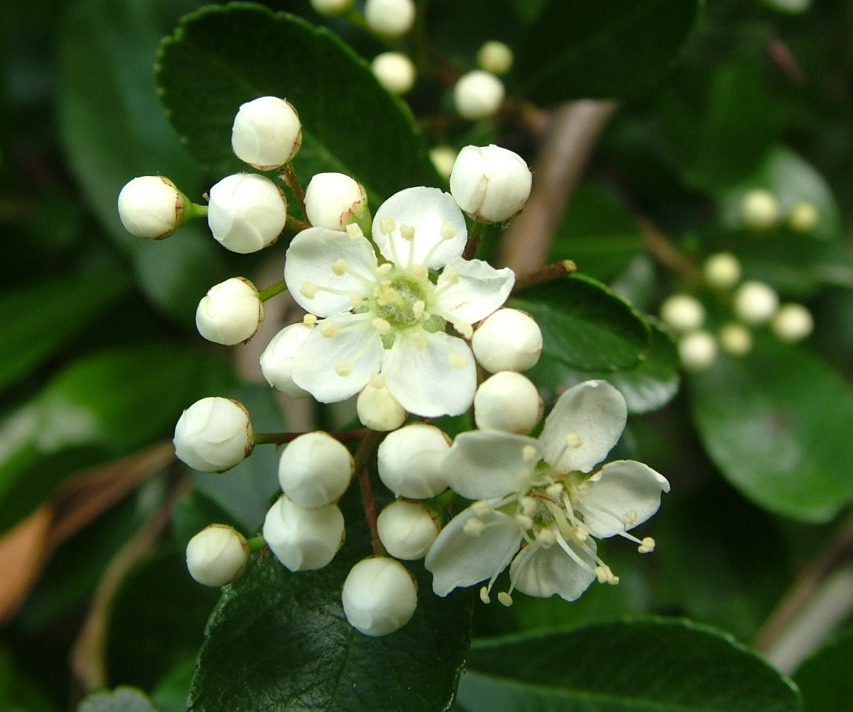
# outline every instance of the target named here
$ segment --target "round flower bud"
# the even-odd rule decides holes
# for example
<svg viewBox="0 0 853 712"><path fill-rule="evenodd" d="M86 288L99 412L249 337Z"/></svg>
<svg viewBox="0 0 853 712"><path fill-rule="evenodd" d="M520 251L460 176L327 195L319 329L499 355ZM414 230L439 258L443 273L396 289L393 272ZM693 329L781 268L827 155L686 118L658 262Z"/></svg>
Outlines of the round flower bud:
<svg viewBox="0 0 853 712"><path fill-rule="evenodd" d="M454 164L449 180L451 194L462 210L476 219L486 222L502 222L512 217L522 209L530 194L532 182L532 175L525 161L514 152L495 145L485 147L467 146L460 151Z"/></svg>
<svg viewBox="0 0 853 712"><path fill-rule="evenodd" d="M477 64L483 70L499 76L508 73L512 66L514 58L513 53L509 46L502 42L496 41L489 41L480 47L477 54Z"/></svg>
<svg viewBox="0 0 853 712"><path fill-rule="evenodd" d="M207 397L196 402L183 412L176 425L173 441L177 457L192 468L206 472L222 472L235 466L249 455L254 447L253 440L254 435L249 415L244 406L237 401L220 397Z"/></svg>
<svg viewBox="0 0 853 712"><path fill-rule="evenodd" d="M501 371L484 381L477 389L474 400L475 422L478 428L498 430L518 434L528 434L540 420L543 410L543 403L536 387L528 378L514 371Z"/></svg>
<svg viewBox="0 0 853 712"><path fill-rule="evenodd" d="M251 282L241 277L235 277L213 286L199 303L196 313L196 325L199 332L205 339L218 344L233 345L247 341L254 336L263 317L264 309L256 288Z"/></svg>
<svg viewBox="0 0 853 712"><path fill-rule="evenodd" d="M330 563L341 546L344 538L344 518L339 508L333 504L315 508L302 507L289 500L286 496L282 496L269 509L265 518L262 533L267 545L279 561L292 572L321 569Z"/></svg>
<svg viewBox="0 0 853 712"><path fill-rule="evenodd" d="M742 356L749 352L752 348L753 342L752 335L748 328L739 323L730 323L723 326L720 331L718 337L721 346L724 351L735 356Z"/></svg>
<svg viewBox="0 0 853 712"><path fill-rule="evenodd" d="M270 385L280 391L294 398L306 398L310 396L308 392L296 385L292 377L292 363L295 352L306 340L311 332L310 328L299 322L285 327L274 336L260 356L260 365L262 373Z"/></svg>
<svg viewBox="0 0 853 712"><path fill-rule="evenodd" d="M414 24L415 16L415 6L413 0L367 0L364 9L365 20L368 26L373 32L388 37L399 37L409 32Z"/></svg>
<svg viewBox="0 0 853 712"><path fill-rule="evenodd" d="M766 190L760 189L755 189L748 192L743 196L740 207L742 220L745 226L752 230L765 230L774 226L779 218L779 203L773 194Z"/></svg>
<svg viewBox="0 0 853 712"><path fill-rule="evenodd" d="M778 310L778 296L772 288L762 282L750 281L741 285L735 293L734 298L734 311L743 322L754 326L768 322Z"/></svg>
<svg viewBox="0 0 853 712"><path fill-rule="evenodd" d="M390 392L384 384L384 379L381 375L375 374L358 396L356 404L358 418L365 427L382 432L394 430L402 426L408 414Z"/></svg>
<svg viewBox="0 0 853 712"><path fill-rule="evenodd" d="M230 251L243 254L255 252L275 242L284 227L286 220L286 203L282 192L272 181L265 177L257 174L240 173L225 177L209 190L208 224L215 239Z"/></svg>
<svg viewBox="0 0 853 712"><path fill-rule="evenodd" d="M436 496L448 487L441 474L441 464L450 444L446 435L435 426L422 423L414 423L392 432L383 440L378 449L378 472L381 480L396 496L417 499L426 499Z"/></svg>
<svg viewBox="0 0 853 712"><path fill-rule="evenodd" d="M807 308L800 304L793 303L782 306L771 320L771 327L775 335L782 341L790 343L801 341L810 335L813 329L813 317Z"/></svg>
<svg viewBox="0 0 853 712"><path fill-rule="evenodd" d="M447 180L451 173L458 154L456 150L449 146L445 145L439 145L431 149L429 153L430 158L438 173Z"/></svg>
<svg viewBox="0 0 853 712"><path fill-rule="evenodd" d="M702 266L702 272L707 283L710 287L724 290L733 288L741 278L741 266L737 256L727 252L721 252L709 256Z"/></svg>
<svg viewBox="0 0 853 712"><path fill-rule="evenodd" d="M271 96L264 96L241 105L233 122L231 139L233 152L242 161L260 170L271 170L282 166L291 161L301 146L302 138L302 127L298 114L292 104L286 100Z"/></svg>
<svg viewBox="0 0 853 712"><path fill-rule="evenodd" d="M317 431L300 435L288 444L281 453L278 472L281 488L292 502L303 507L320 507L335 502L343 495L350 483L354 469L353 457L345 446L325 432Z"/></svg>
<svg viewBox="0 0 853 712"><path fill-rule="evenodd" d="M340 15L349 10L353 3L353 0L310 0L312 8L321 15L332 16Z"/></svg>
<svg viewBox="0 0 853 712"><path fill-rule="evenodd" d="M683 333L697 329L703 325L705 317L705 312L701 303L691 295L683 294L679 294L668 297L662 304L660 311L661 318L674 332Z"/></svg>
<svg viewBox="0 0 853 712"><path fill-rule="evenodd" d="M678 342L678 351L682 365L687 371L697 372L709 369L716 359L717 353L717 343L711 334L705 331L694 331L682 337Z"/></svg>
<svg viewBox="0 0 853 712"><path fill-rule="evenodd" d="M371 557L358 562L351 570L344 582L342 592L343 609L349 623L363 634L371 636L383 636L399 630L410 620L417 606L417 588L411 575L399 561L386 557Z"/></svg>
<svg viewBox="0 0 853 712"><path fill-rule="evenodd" d="M802 201L795 204L791 209L788 219L789 225L792 230L803 233L807 233L813 231L819 220L819 214L813 203Z"/></svg>
<svg viewBox="0 0 853 712"><path fill-rule="evenodd" d="M377 519L377 528L379 537L384 547L390 555L403 560L414 560L424 558L439 532L440 527L432 510L424 504L401 500L397 500L384 507Z"/></svg>
<svg viewBox="0 0 853 712"><path fill-rule="evenodd" d="M188 199L180 192L172 181L162 176L144 176L132 179L122 189L118 198L118 210L121 221L126 230L135 236L156 239L165 238L177 229L186 219L185 210L190 204Z"/></svg>
<svg viewBox="0 0 853 712"><path fill-rule="evenodd" d="M397 52L385 52L376 56L373 60L371 66L373 72L380 84L391 93L402 96L407 93L413 88L416 78L416 69L411 60L404 54Z"/></svg>
<svg viewBox="0 0 853 712"><path fill-rule="evenodd" d="M221 524L211 524L191 538L186 548L186 561L190 575L199 583L209 586L223 586L233 581L240 575L249 557L249 548L245 537L232 527Z"/></svg>
<svg viewBox="0 0 853 712"><path fill-rule="evenodd" d="M488 372L495 373L501 371L523 371L532 367L537 363L542 350L543 341L541 331L537 323L530 315L518 310L503 307L495 312L482 322L473 334L472 347L476 359Z"/></svg>
<svg viewBox="0 0 853 712"><path fill-rule="evenodd" d="M493 74L480 70L474 70L465 74L458 80L453 89L453 95L454 103L458 113L464 118L471 120L477 120L490 117L497 113L504 99L505 91L502 81Z"/></svg>
<svg viewBox="0 0 853 712"><path fill-rule="evenodd" d="M305 193L305 204L306 216L312 225L338 231L344 231L347 225L357 221L366 215L368 199L364 187L348 175L339 173L329 172L317 174L311 178Z"/></svg>

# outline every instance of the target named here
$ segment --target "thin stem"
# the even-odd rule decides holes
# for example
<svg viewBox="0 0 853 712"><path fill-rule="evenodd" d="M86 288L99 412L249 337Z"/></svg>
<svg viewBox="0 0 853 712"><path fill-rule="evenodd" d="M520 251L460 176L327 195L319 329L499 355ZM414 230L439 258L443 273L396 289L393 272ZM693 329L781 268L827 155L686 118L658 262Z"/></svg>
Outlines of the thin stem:
<svg viewBox="0 0 853 712"><path fill-rule="evenodd" d="M312 226L310 223L304 220L301 220L290 215L286 215L286 220L285 227L293 230L297 232L304 230Z"/></svg>
<svg viewBox="0 0 853 712"><path fill-rule="evenodd" d="M368 430L354 456L354 463L358 476L363 508L370 533L374 554L383 557L386 553L378 534L376 505L372 490L369 468L366 463L381 440L382 434L376 431Z"/></svg>
<svg viewBox="0 0 853 712"><path fill-rule="evenodd" d="M291 164L287 164L280 169L280 176L284 183L290 188L300 205L302 209L303 214L305 214L305 192ZM291 218L288 215L288 220Z"/></svg>
<svg viewBox="0 0 853 712"><path fill-rule="evenodd" d="M208 215L208 206L206 205L198 204L190 202L186 209L186 214L188 220L190 218L205 217Z"/></svg>
<svg viewBox="0 0 853 712"><path fill-rule="evenodd" d="M516 280L512 291L515 292L534 285L553 280L574 272L578 269L576 265L572 260L564 260L550 265Z"/></svg>
<svg viewBox="0 0 853 712"><path fill-rule="evenodd" d="M254 552L262 549L266 546L266 542L262 534L247 540L247 544L250 552Z"/></svg>
<svg viewBox="0 0 853 712"><path fill-rule="evenodd" d="M693 261L674 247L663 232L654 223L642 216L635 216L645 235L645 243L649 252L656 261L664 267L681 275L689 285L698 285L701 281L701 276L699 270Z"/></svg>
<svg viewBox="0 0 853 712"><path fill-rule="evenodd" d="M467 260L473 259L482 240L484 225L481 221L475 219L473 227L469 235L462 257Z"/></svg>
<svg viewBox="0 0 853 712"><path fill-rule="evenodd" d="M264 302L277 295L287 290L286 282L282 281L259 290L258 295L261 301Z"/></svg>

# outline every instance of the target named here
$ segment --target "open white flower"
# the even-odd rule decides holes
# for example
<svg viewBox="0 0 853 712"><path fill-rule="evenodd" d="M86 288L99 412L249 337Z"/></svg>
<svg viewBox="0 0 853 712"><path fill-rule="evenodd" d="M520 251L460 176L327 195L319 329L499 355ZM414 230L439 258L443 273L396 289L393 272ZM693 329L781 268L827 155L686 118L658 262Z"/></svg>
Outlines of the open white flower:
<svg viewBox="0 0 853 712"><path fill-rule="evenodd" d="M284 276L292 297L312 315L322 318L293 356L292 376L295 383L322 402L339 402L357 393L378 373L384 378L384 385L406 411L427 417L459 414L470 408L476 387L476 369L472 351L464 339L444 332L448 323L462 336L471 337L472 324L486 317L504 303L515 281L510 268L496 269L482 261L462 259L467 236L464 217L452 197L436 188L413 187L394 194L377 210L371 231L381 257L377 258L372 245L353 224L344 233L316 227L302 231L293 240L287 252ZM442 270L434 283L430 278L430 270Z"/></svg>
<svg viewBox="0 0 853 712"><path fill-rule="evenodd" d="M455 588L489 580L480 593L485 603L499 574L509 565L511 586L497 598L509 606L513 589L541 598L557 594L568 601L577 599L596 577L600 582L617 583L618 579L598 555L593 537L604 538L620 535L636 543L642 554L654 549L654 541L650 537L640 540L627 532L657 512L661 493L670 490L668 480L647 466L635 461L614 461L587 475L616 444L625 426L627 411L623 396L605 380L582 382L562 394L547 418L540 439L494 431L473 431L458 435L444 462L445 476L453 490L476 502L449 522L430 549L424 565L433 575L433 590L443 597Z"/></svg>

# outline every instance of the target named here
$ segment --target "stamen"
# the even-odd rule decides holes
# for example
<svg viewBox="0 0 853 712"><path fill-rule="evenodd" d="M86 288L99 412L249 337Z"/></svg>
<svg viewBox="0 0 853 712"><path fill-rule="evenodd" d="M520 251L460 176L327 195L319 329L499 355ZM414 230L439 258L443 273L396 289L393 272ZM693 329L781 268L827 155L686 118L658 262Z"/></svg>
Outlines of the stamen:
<svg viewBox="0 0 853 712"><path fill-rule="evenodd" d="M500 592L498 595L498 601L506 607L510 607L513 602L511 595L507 592Z"/></svg>
<svg viewBox="0 0 853 712"><path fill-rule="evenodd" d="M602 564L595 567L594 571L599 582L602 583L606 583L612 585L617 585L620 581L619 577L614 575L611 569L606 564Z"/></svg>
<svg viewBox="0 0 853 712"><path fill-rule="evenodd" d="M448 363L451 368L455 370L459 370L463 368L468 364L468 360L462 355L456 352L452 352L448 359Z"/></svg>
<svg viewBox="0 0 853 712"><path fill-rule="evenodd" d="M522 459L526 462L533 462L537 458L538 452L536 447L528 444L523 446L522 453Z"/></svg>
<svg viewBox="0 0 853 712"><path fill-rule="evenodd" d="M356 310L361 308L364 303L364 295L360 293L353 293L351 296L350 301L352 309Z"/></svg>
<svg viewBox="0 0 853 712"><path fill-rule="evenodd" d="M479 595L482 602L487 605L491 602L487 586L482 586L479 592Z"/></svg>
<svg viewBox="0 0 853 712"><path fill-rule="evenodd" d="M387 262L377 267L375 274L380 277L385 276L393 269L393 265L389 262Z"/></svg>
<svg viewBox="0 0 853 712"><path fill-rule="evenodd" d="M548 548L557 542L557 536L551 527L547 528L542 528L536 532L536 541L544 548Z"/></svg>
<svg viewBox="0 0 853 712"><path fill-rule="evenodd" d="M457 235L457 231L453 225L453 224L448 221L444 221L441 226L440 231L441 237L445 240L449 240L453 238Z"/></svg>
<svg viewBox="0 0 853 712"><path fill-rule="evenodd" d="M471 325L463 322L455 321L452 324L453 328L464 338L470 340L473 334L473 329Z"/></svg>
<svg viewBox="0 0 853 712"><path fill-rule="evenodd" d="M391 218L383 218L380 222L379 228L381 233L389 237L395 230L396 226L395 221Z"/></svg>
<svg viewBox="0 0 853 712"><path fill-rule="evenodd" d="M545 490L547 495L555 500L559 500L564 491L564 487L560 482L549 485Z"/></svg>
<svg viewBox="0 0 853 712"><path fill-rule="evenodd" d="M323 336L328 338L337 335L339 331L335 324L330 320L325 320L320 327L320 332Z"/></svg>
<svg viewBox="0 0 853 712"><path fill-rule="evenodd" d="M345 226L345 230L349 236L354 239L360 238L364 238L364 234L360 226L356 223L351 223Z"/></svg>
<svg viewBox="0 0 853 712"><path fill-rule="evenodd" d="M519 503L523 514L529 517L532 517L536 511L537 507L536 500L532 497L528 496L524 496L519 499Z"/></svg>
<svg viewBox="0 0 853 712"><path fill-rule="evenodd" d="M382 335L390 333L392 330L391 324L386 320L378 317L373 319L371 323L378 333Z"/></svg>
<svg viewBox="0 0 853 712"><path fill-rule="evenodd" d="M342 276L348 271L349 267L348 263L343 259L339 259L333 263L332 268L333 272L338 276Z"/></svg>
<svg viewBox="0 0 853 712"><path fill-rule="evenodd" d="M481 520L474 517L468 519L463 526L463 531L468 535L476 538L480 536L486 527L485 523Z"/></svg>
<svg viewBox="0 0 853 712"><path fill-rule="evenodd" d="M308 281L302 283L300 289L300 293L308 299L313 299L316 295L318 289L317 285Z"/></svg>
<svg viewBox="0 0 853 712"><path fill-rule="evenodd" d="M415 228L410 225L401 225L400 230L400 234L401 238L410 242L414 240L415 234Z"/></svg>
<svg viewBox="0 0 853 712"><path fill-rule="evenodd" d="M442 273L443 280L449 285L453 285L457 284L460 280L457 269L450 267L444 269Z"/></svg>
<svg viewBox="0 0 853 712"><path fill-rule="evenodd" d="M476 515L479 517L483 517L488 516L492 511L492 507L486 502L481 500L473 503L471 507Z"/></svg>
<svg viewBox="0 0 853 712"><path fill-rule="evenodd" d="M417 300L412 306L412 312L415 319L419 320L423 315L425 311L426 306L424 300Z"/></svg>
<svg viewBox="0 0 853 712"><path fill-rule="evenodd" d="M532 518L524 514L516 514L514 518L516 522L523 531L527 531L533 528L533 522Z"/></svg>
<svg viewBox="0 0 853 712"><path fill-rule="evenodd" d="M340 362L335 366L335 370L338 376L342 377L346 377L352 374L352 367L349 361L344 360Z"/></svg>
<svg viewBox="0 0 853 712"><path fill-rule="evenodd" d="M643 554L648 553L654 551L656 542L652 537L645 537L638 548L638 552Z"/></svg>
<svg viewBox="0 0 853 712"><path fill-rule="evenodd" d="M303 323L307 328L312 328L316 325L317 321L317 316L309 313L304 315L303 319Z"/></svg>
<svg viewBox="0 0 853 712"><path fill-rule="evenodd" d="M427 267L423 264L421 264L412 266L410 270L411 274L415 279L419 281L424 281L429 279L429 273Z"/></svg>
<svg viewBox="0 0 853 712"><path fill-rule="evenodd" d="M580 434L576 432L570 432L566 434L565 439L566 444L571 448L576 449L582 446L583 440Z"/></svg>

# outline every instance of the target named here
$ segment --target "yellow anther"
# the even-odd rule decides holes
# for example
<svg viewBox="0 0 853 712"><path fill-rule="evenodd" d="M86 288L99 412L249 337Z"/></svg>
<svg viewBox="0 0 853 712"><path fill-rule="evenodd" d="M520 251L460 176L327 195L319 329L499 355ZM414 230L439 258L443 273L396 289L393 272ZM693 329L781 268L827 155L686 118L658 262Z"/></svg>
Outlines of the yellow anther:
<svg viewBox="0 0 853 712"><path fill-rule="evenodd" d="M652 537L645 537L641 542L638 548L638 552L643 554L648 553L654 551L656 542Z"/></svg>
<svg viewBox="0 0 853 712"><path fill-rule="evenodd" d="M521 507L522 512L529 517L533 516L537 509L537 505L535 499L529 496L524 496L519 499L519 503Z"/></svg>
<svg viewBox="0 0 853 712"><path fill-rule="evenodd" d="M405 240L410 241L414 240L415 234L415 228L410 225L402 225L400 228L400 236Z"/></svg>
<svg viewBox="0 0 853 712"><path fill-rule="evenodd" d="M349 267L347 262L343 259L338 259L332 266L333 272L338 276L342 276L348 271Z"/></svg>
<svg viewBox="0 0 853 712"><path fill-rule="evenodd" d="M385 376L379 373L376 373L370 376L369 385L374 388L379 389L383 388L385 385Z"/></svg>
<svg viewBox="0 0 853 712"><path fill-rule="evenodd" d="M562 483L553 483L546 488L546 494L553 499L558 499L562 494L564 490ZM532 447L531 445L526 447Z"/></svg>
<svg viewBox="0 0 853 712"><path fill-rule="evenodd" d="M320 328L320 333L325 337L332 337L338 334L339 331L333 322L329 320L322 321Z"/></svg>
<svg viewBox="0 0 853 712"><path fill-rule="evenodd" d="M455 370L459 370L465 368L468 363L468 361L463 355L456 352L452 352L449 357L448 362L450 367Z"/></svg>
<svg viewBox="0 0 853 712"><path fill-rule="evenodd" d="M387 334L391 332L392 328L390 324L387 320L378 317L373 319L371 323L378 333L381 335Z"/></svg>
<svg viewBox="0 0 853 712"><path fill-rule="evenodd" d="M453 328L461 335L466 339L471 339L473 334L473 330L472 325L461 322L453 322Z"/></svg>
<svg viewBox="0 0 853 712"><path fill-rule="evenodd" d="M568 432L565 437L565 441L568 447L575 449L581 447L583 443L583 440L580 434L576 432Z"/></svg>
<svg viewBox="0 0 853 712"><path fill-rule="evenodd" d="M420 349L424 349L428 346L428 342L426 338L423 333L417 332L411 336L411 342L415 348ZM458 366L455 366L452 358L458 354L452 354L450 358L450 365L454 368L458 368Z"/></svg>
<svg viewBox="0 0 853 712"><path fill-rule="evenodd" d="M491 602L488 590L486 586L482 586L480 590L479 595L482 602L487 605Z"/></svg>
<svg viewBox="0 0 853 712"><path fill-rule="evenodd" d="M637 524L639 519L639 514L636 510L632 510L632 511L626 514L621 520L626 529L630 528Z"/></svg>
<svg viewBox="0 0 853 712"><path fill-rule="evenodd" d="M577 525L572 531L572 536L577 542L582 543L588 540L589 536L589 531L584 527Z"/></svg>
<svg viewBox="0 0 853 712"><path fill-rule="evenodd" d="M453 285L459 282L459 276L457 270L451 267L449 268L445 268L442 272L442 280L446 282L450 285Z"/></svg>
<svg viewBox="0 0 853 712"><path fill-rule="evenodd" d="M605 565L595 566L594 571L599 582L614 585L619 584L619 577L614 575L611 569Z"/></svg>
<svg viewBox="0 0 853 712"><path fill-rule="evenodd" d="M508 592L500 592L498 595L498 601L506 607L510 607L514 601Z"/></svg>
<svg viewBox="0 0 853 712"><path fill-rule="evenodd" d="M312 328L316 325L317 321L317 316L309 313L304 315L303 319L303 323L307 328Z"/></svg>
<svg viewBox="0 0 853 712"><path fill-rule="evenodd" d="M475 502L471 505L471 508L474 512L476 516L481 517L486 517L493 511L491 506L485 501L480 500Z"/></svg>
<svg viewBox="0 0 853 712"><path fill-rule="evenodd" d="M338 363L335 367L335 371L338 376L345 377L351 375L352 371L352 367L349 361L344 360Z"/></svg>
<svg viewBox="0 0 853 712"><path fill-rule="evenodd" d="M376 270L376 275L381 277L386 275L393 269L393 265L389 262L387 262L378 266Z"/></svg>
<svg viewBox="0 0 853 712"><path fill-rule="evenodd" d="M415 319L420 319L423 315L425 311L426 306L424 300L417 300L412 306L412 312Z"/></svg>
<svg viewBox="0 0 853 712"><path fill-rule="evenodd" d="M534 461L537 457L537 448L532 445L528 444L523 446L522 451L522 458L525 462L529 463Z"/></svg>
<svg viewBox="0 0 853 712"><path fill-rule="evenodd" d="M414 278L419 281L424 281L428 280L429 274L427 267L424 265L414 265L409 271Z"/></svg>
<svg viewBox="0 0 853 712"><path fill-rule="evenodd" d="M480 519L474 518L470 518L465 523L463 527L463 531L470 536L475 537L475 538L480 536L485 528L485 524Z"/></svg>
<svg viewBox="0 0 853 712"><path fill-rule="evenodd" d="M357 223L351 223L347 225L346 224L345 229L347 233L351 238L355 239L364 237L364 233L360 227Z"/></svg>
<svg viewBox="0 0 853 712"><path fill-rule="evenodd" d="M391 218L383 218L380 222L379 228L381 233L387 235L391 235L394 231L396 226L395 221Z"/></svg>
<svg viewBox="0 0 853 712"><path fill-rule="evenodd" d="M453 225L448 220L442 223L440 230L440 235L443 239L448 240L453 238L457 235L457 231Z"/></svg>
<svg viewBox="0 0 853 712"><path fill-rule="evenodd" d="M300 287L300 293L308 299L313 299L315 296L318 289L317 285L308 281L304 281Z"/></svg>
<svg viewBox="0 0 853 712"><path fill-rule="evenodd" d="M556 534L551 528L544 528L536 532L536 539L537 543L546 548L555 544L557 539Z"/></svg>
<svg viewBox="0 0 853 712"><path fill-rule="evenodd" d="M350 301L352 309L359 309L363 306L364 302L364 295L360 293L353 293L350 297Z"/></svg>
<svg viewBox="0 0 853 712"><path fill-rule="evenodd" d="M531 517L523 514L516 514L514 518L517 523L521 529L526 531L532 529L533 525L533 521Z"/></svg>

